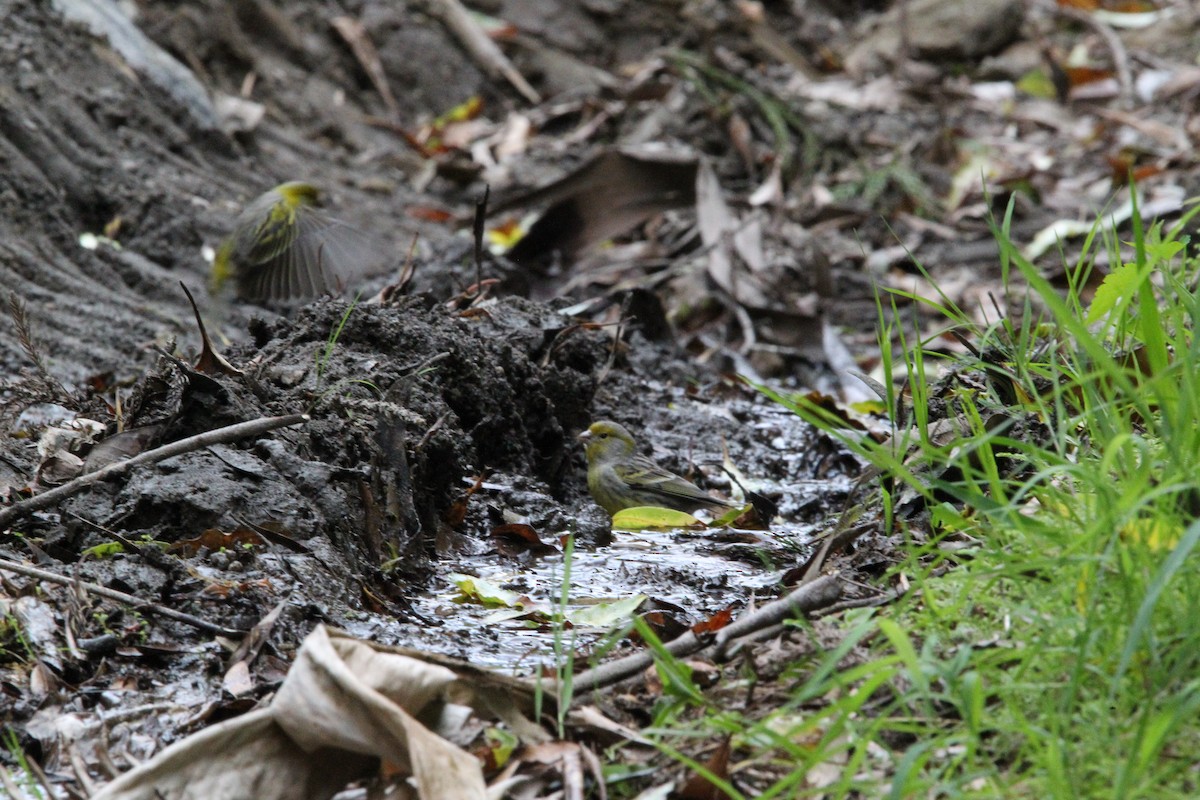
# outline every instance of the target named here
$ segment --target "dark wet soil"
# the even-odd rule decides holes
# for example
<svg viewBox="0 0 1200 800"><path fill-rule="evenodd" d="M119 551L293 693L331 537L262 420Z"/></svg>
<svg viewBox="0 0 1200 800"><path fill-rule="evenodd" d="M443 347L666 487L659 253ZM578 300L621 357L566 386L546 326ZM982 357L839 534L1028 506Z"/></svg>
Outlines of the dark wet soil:
<svg viewBox="0 0 1200 800"><path fill-rule="evenodd" d="M308 423L258 439L191 452L80 493L58 509L23 521L10 547L34 540L52 563L73 564L80 576L235 627L246 627L285 597L292 622L275 633L284 648L318 618L404 643L433 643L466 658L497 632L445 621L440 601L450 571L488 573L498 561L489 531L512 518L527 522L550 543L569 531L580 535L582 565L609 545L608 518L586 497L582 454L573 437L593 419L612 416L646 436L645 450L682 473L699 465L727 490L720 468L722 441L748 478L765 484L794 524L814 523L838 505L838 491L797 491L798 481L849 474L856 466L747 388L696 363L670 341L651 342L631 324L609 368L613 329L587 328L562 311L569 302L532 303L510 296L475 303L461 293L476 278L468 243L399 211L418 200L407 184L414 157L393 135L355 120L381 110L359 67L315 6L294 5L281 17L264 4L145 6L138 25L218 94L236 95L251 71L267 118L253 133L221 131L203 92L191 93L175 71L151 65L131 76L116 53L78 25L62 26L50 8L9 4L2 38L6 74L15 75L0 122L11 167L0 199L3 282L24 306L26 327L0 331L8 381L5 400L15 437L5 449L5 492L14 501L33 485L42 457L33 446L47 420L82 415L146 448L236 422L278 414L308 412ZM417 231L416 273L406 295L385 305L327 299L303 308L266 310L205 296L205 248L213 248L241 202L279 180L299 176L326 187L333 211L392 243L398 270ZM380 5L363 14L407 113L439 112L476 92L502 105L513 103L454 50L441 27ZM100 559L83 555L119 536L168 545L240 526L269 527L307 552L272 545L234 554L208 548L158 567L128 553ZM582 596L619 595L644 584L665 600L696 584L685 564L708 545L698 536L670 567L639 566L628 580L616 582L609 567L576 571ZM224 354L244 375L201 375L189 367L200 341L179 281L191 286ZM745 600L786 566L781 562L683 609L684 621ZM477 189L437 177L426 191L469 211ZM432 55L411 84L391 54L415 48ZM513 267L488 257L479 274L518 286ZM161 640L194 634L154 622L138 634ZM576 50L595 44L600 28L577 21L566 27L582 37ZM742 572L745 556L705 558ZM93 250L81 246L83 233L106 237ZM395 274L363 287L365 299ZM769 555L777 542L744 546Z"/></svg>
<svg viewBox="0 0 1200 800"><path fill-rule="evenodd" d="M967 220L968 243L919 218L925 191L945 192L956 160L946 141L984 116L962 98L896 111L795 101L822 124L789 122L794 162L777 176L790 198L768 209L735 202L743 229L761 223L772 232L761 264L723 288L686 210L671 202L604 246L637 254L590 270L588 259L519 265L487 254L475 265L469 224L486 179L504 201L566 174L611 144L656 141L707 159L742 200L769 182L784 145L753 93L772 74L755 68L751 36L722 4L589 2L476 4L520 28L508 51L551 101L534 108L476 64L437 21L405 3L221 2L136 3L136 26L111 18L98 38L81 18L92 2L0 3L0 277L11 324L0 325L0 503L13 504L93 464L245 420L304 412L309 420L259 437L195 450L93 486L0 532L0 556L134 595L227 628L248 629L283 604L247 691L235 699L222 683L228 652L211 635L140 609L0 571L0 616L40 610L48 622L26 653L0 635L0 717L34 758L54 758L55 725L69 712L94 725L101 710L130 716L107 731L113 746L142 759L205 723L243 711L278 685L300 641L320 621L387 644L409 645L528 675L553 657L551 618L569 568L569 615L641 594L669 635L721 611L772 598L851 499L861 466L845 450L733 376L754 372L787 389L838 392L851 370L870 371L877 316L872 284L895 260L870 263L863 253L933 240L924 264L974 286L997 268L983 219ZM206 293L208 261L242 204L275 184L301 178L322 186L332 213L385 241L391 268L344 297L291 308L261 308ZM734 465L746 486L779 504L771 530L616 533L588 496L578 432L604 417L633 429L644 453L715 492L737 492L722 463ZM464 154L417 153L413 132L475 96L493 120L530 123L526 157L487 171ZM852 39L851 18L881 3L814 4L794 34L809 43ZM720 99L699 69L653 48L670 45L708 52L726 75L750 76L751 88ZM377 51L394 106L330 22L343 14L359 19ZM198 372L199 332L180 282L193 291L216 346L241 374ZM866 577L887 569L887 543L871 540L841 566ZM606 628L579 621L572 629L577 653L593 655ZM413 259L413 281L383 303L371 299ZM1054 215L1021 203L1014 225L1032 232ZM513 545L501 530L525 524L543 546ZM91 438L46 431L80 419L95 421ZM736 301L746 281L758 288L758 305ZM491 586L480 596L463 591L469 577ZM870 169L900 151L882 180ZM834 198L839 179L864 190ZM570 533L576 550L568 565L562 550ZM646 58L636 76L618 70Z"/></svg>
<svg viewBox="0 0 1200 800"><path fill-rule="evenodd" d="M248 440L199 449L96 485L0 533L0 553L226 627L247 630L283 604L245 696L234 699L222 685L226 653L208 634L152 613L16 576L0 576L4 601L37 597L54 622L33 648L54 658L3 660L4 720L30 755L53 764L55 719L160 707L109 731L110 746L140 757L271 692L306 634L321 621L385 643L419 647L527 675L553 658L549 609L561 598L564 535L576 534L568 605L576 610L644 594L666 637L724 609L740 609L777 594L781 577L807 555L809 538L841 510L859 465L833 443L719 368L735 366L710 351L727 336L702 269L673 270L657 295L640 287L614 345L624 294L588 279L574 297L534 303L513 294L570 282L562 264L535 275L489 255L476 267L469 238L418 210L441 209L466 224L483 187L478 172L423 160L392 130L365 120L389 115L386 103L329 21L336 11L318 3L140 3L136 29L110 17L100 38L77 20L89 2L0 2L0 277L14 324L0 326L0 494L10 504L93 465L234 423L281 414L308 413L308 422ZM208 259L242 204L278 182L306 179L324 188L331 212L387 242L393 269L360 288L359 301L324 299L300 308L263 309L205 293ZM616 534L586 493L585 466L575 435L599 417L616 419L638 433L644 454L718 492L735 489L720 467L726 455L750 487L778 502L781 520L768 531ZM365 3L352 9L373 39L408 130L478 94L496 119L522 102L475 66L440 24L397 3ZM543 45L519 44L515 57L532 75L563 76L563 63L611 65L678 38L673 12L636 4L618 15L596 5L506 6L501 10ZM586 154L537 149L501 193L543 183L582 162ZM242 374L202 374L193 367L201 339L180 283L190 286L219 350ZM492 535L499 526L524 523L547 545L539 554L515 551ZM540 117L547 142L596 111L587 102ZM474 576L525 599L519 605L463 596L461 576ZM93 419L97 434L38 450L48 428ZM416 272L405 292L383 304L367 301L412 257ZM261 105L262 122L242 128L220 105L245 95ZM608 626L580 621L573 628L578 654L589 655ZM811 377L822 366L775 357L772 363ZM467 288L480 277L498 281L490 298ZM583 295L598 299L582 317L567 312ZM772 323L786 333L797 319L788 311ZM689 334L677 340L668 315Z"/></svg>

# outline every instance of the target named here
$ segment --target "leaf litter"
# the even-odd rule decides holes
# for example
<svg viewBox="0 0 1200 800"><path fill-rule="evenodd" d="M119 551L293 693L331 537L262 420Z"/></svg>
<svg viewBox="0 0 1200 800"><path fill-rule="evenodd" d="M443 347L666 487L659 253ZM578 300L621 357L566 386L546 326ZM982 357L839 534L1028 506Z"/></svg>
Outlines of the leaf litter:
<svg viewBox="0 0 1200 800"><path fill-rule="evenodd" d="M10 71L68 100L52 107L11 96L31 122L0 129L47 171L16 171L4 203L4 284L29 288L4 349L9 374L36 369L4 386L5 411L49 407L51 416L100 420L112 460L247 420L305 411L311 418L296 428L179 454L25 516L0 542L4 555L75 571L64 587L37 578L65 655L50 659L41 622L35 648L5 662L2 685L21 734L18 747L89 785L200 725L247 711L246 700L268 701L309 635L335 637L324 621L381 642L412 643L427 663L446 653L466 659L445 668L495 685L473 663L538 673L552 658L555 614L631 610L675 630L779 594L779 583L810 579L831 566L868 579L893 558L869 514L830 525L855 496L858 463L837 445L724 376L737 372L851 402L846 353L871 373L875 280L912 293L906 312L931 331L917 300L938 297L908 265L913 252L964 307L983 318L996 284L987 213L1015 198L1017 237L1061 241L1114 190L1113 228L1124 224L1130 167L1149 185L1139 205L1171 214L1196 176L1183 133L1196 130L1192 78L1165 26L1153 85L1136 83L1114 20L1094 14L1081 33L1064 27L1031 62L1008 16L959 54L971 60L1013 43L975 78L948 78L934 90L952 101L928 107L922 96L942 76L929 60L945 34L894 38L898 26L924 20L822 11L800 21L751 3L721 8L696 22L719 46L682 52L673 17L606 20L608 39L586 14L549 27L522 20L538 37L542 81L581 81L593 94L513 110L484 76L495 71L520 87L519 65L481 46L479 70L400 6L354 18L264 13L263 41L251 46L229 13L147 7L139 24L217 92L268 97L288 110L284 125L258 114L217 148L187 134L214 122L203 93L174 90L166 112L144 97L129 101L129 68L166 87L178 68L97 52L81 30L60 31L61 47L8 47L27 56ZM410 252L414 226L423 234L408 282L376 304L322 301L284 317L242 306L208 312L230 370L194 367L174 347L197 336L177 287L178 272L199 284L198 252L228 223L232 199L261 193L266 174L292 179L314 170L360 203L363 228L389 229L398 252ZM776 499L785 525L763 532L614 533L586 497L572 433L598 417L616 417L654 436L655 454L679 471L722 463L716 433L725 434L733 464ZM522 209L565 175L576 191L547 218L567 226L541 250L537 272L495 258L478 267L441 226L464 219L479 175ZM590 750L553 742L526 711L490 709L532 749L509 765L562 764L539 779L587 791ZM637 168L596 189L585 167L617 146L659 141L697 176L658 184ZM40 469L31 448L6 448L0 474L9 507L78 470L70 448L54 451L69 468ZM486 620L496 609L449 601L451 569L532 600L544 617ZM446 84L487 96L438 153L396 139L447 112ZM88 130L96 152L127 165L125 135L145 136L136 170L71 152L55 158L19 130ZM132 111L97 123L71 109L79 69ZM200 539L195 554L154 561L150 542L196 542L205 530L272 530L281 540ZM426 37L427 68L455 77L432 90L395 60L416 30ZM627 78L578 69L596 49L617 64L659 34L673 50L642 49ZM195 635L196 620L225 632L259 630L267 644L231 659L232 642ZM64 296L41 265L87 267L58 307L81 309L68 320L42 297ZM23 7L2 36L28 42L60 28ZM1018 93L1005 85L1045 68L1068 102ZM500 552L491 531L524 524L542 544ZM565 532L577 535L566 610L555 587L567 568L556 550ZM343 105L357 69L370 98L350 91L350 102L393 124L359 126ZM604 709L634 718L656 690L643 689ZM399 230L394 207L407 202L459 213L409 215ZM4 608L37 586L5 573ZM75 248L83 227L121 247ZM1079 55L1113 62L1111 74L1066 63ZM53 186L67 187L73 204L48 215ZM714 795L713 782L676 775L689 792ZM542 306L499 295L552 295L571 292ZM1155 121L1121 110L1154 99ZM838 766L810 775L812 787L837 780ZM583 653L603 639L571 628ZM1079 20L1069 12L1036 6L1028 13ZM412 755L367 749L401 766ZM68 53L92 53L76 65L52 62ZM647 214L611 202L642 197ZM80 555L116 541L119 555ZM17 430L41 435L34 411ZM429 706L463 719L446 697ZM727 488L715 469L703 474L710 488ZM903 67L879 74L880 53ZM177 137L166 148L147 129ZM800 49L771 32L792 30ZM163 615L181 606L191 624ZM155 48L134 36L121 47ZM726 758L710 761L723 782ZM808 646L776 637L783 650Z"/></svg>

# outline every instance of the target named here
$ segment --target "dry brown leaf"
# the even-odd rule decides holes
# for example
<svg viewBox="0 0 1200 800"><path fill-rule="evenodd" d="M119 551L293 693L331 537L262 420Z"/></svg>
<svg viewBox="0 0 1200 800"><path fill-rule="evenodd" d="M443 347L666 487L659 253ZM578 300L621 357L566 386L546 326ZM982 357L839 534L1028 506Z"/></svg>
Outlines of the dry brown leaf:
<svg viewBox="0 0 1200 800"><path fill-rule="evenodd" d="M537 556L553 554L558 552L556 548L542 541L534 528L528 524L518 523L508 523L493 528L491 533L497 549L502 555L513 557L529 551Z"/></svg>
<svg viewBox="0 0 1200 800"><path fill-rule="evenodd" d="M702 160L696 174L695 198L697 213L697 222L703 243L709 249L708 274L715 283L742 306L757 308L769 307L770 303L766 294L757 283L751 272L762 268L764 258L762 253L761 230L754 220L746 225L734 215L727 203L715 172L707 161ZM735 253L750 267L750 271L740 269L734 257Z"/></svg>
<svg viewBox="0 0 1200 800"><path fill-rule="evenodd" d="M728 625L732 621L733 615L733 607L728 607L712 615L707 619L697 623L691 627L692 632L698 635L709 633L714 633Z"/></svg>
<svg viewBox="0 0 1200 800"><path fill-rule="evenodd" d="M258 533L244 526L240 526L233 531L228 533L217 529L207 529L197 536L190 539L180 540L168 546L168 552L184 552L192 557L204 547L212 552L223 550L233 550L240 547L250 545L264 545L265 541Z"/></svg>
<svg viewBox="0 0 1200 800"><path fill-rule="evenodd" d="M619 150L611 150L602 154L571 174L545 187L500 205L496 212L513 207L549 203L547 210L507 255L516 263L536 264L557 252L569 263L588 247L624 233L660 212L694 203L696 161L687 155Z"/></svg>
<svg viewBox="0 0 1200 800"><path fill-rule="evenodd" d="M150 800L160 796L196 800L232 800L251 797L262 800L331 796L352 780L370 776L378 759L390 761L402 774L412 776L420 800L485 800L487 792L478 760L425 728L415 716L438 717L438 707L457 677L452 670L388 651L318 626L304 642L288 675L270 706L213 726L173 745L101 789L92 800Z"/></svg>
<svg viewBox="0 0 1200 800"><path fill-rule="evenodd" d="M701 774L694 774L678 792L677 797L681 800L728 800L732 796ZM729 761L731 752L730 739L726 737L706 762L705 766L708 772L725 782L729 782Z"/></svg>

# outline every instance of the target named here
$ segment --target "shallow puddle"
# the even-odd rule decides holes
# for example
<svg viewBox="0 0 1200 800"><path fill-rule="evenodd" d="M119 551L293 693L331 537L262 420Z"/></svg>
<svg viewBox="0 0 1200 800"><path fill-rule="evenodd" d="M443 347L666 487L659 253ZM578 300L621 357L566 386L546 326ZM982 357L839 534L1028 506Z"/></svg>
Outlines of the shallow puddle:
<svg viewBox="0 0 1200 800"><path fill-rule="evenodd" d="M657 611L656 622L666 625L662 635L673 635L730 607L735 614L757 600L776 597L780 575L806 557L811 527L782 526L774 532L722 530L655 532L615 532L611 543L591 549L575 549L569 564L569 601L562 614L570 623L557 633L555 624L566 566L561 552L523 565L491 554L461 559L449 567L432 591L414 599L415 611L437 627L403 625L401 631L374 631L378 641L397 635L395 643L425 648L525 676L554 661L555 637L572 643L576 654L590 655L612 629L625 623L637 596L645 597L634 613Z"/></svg>

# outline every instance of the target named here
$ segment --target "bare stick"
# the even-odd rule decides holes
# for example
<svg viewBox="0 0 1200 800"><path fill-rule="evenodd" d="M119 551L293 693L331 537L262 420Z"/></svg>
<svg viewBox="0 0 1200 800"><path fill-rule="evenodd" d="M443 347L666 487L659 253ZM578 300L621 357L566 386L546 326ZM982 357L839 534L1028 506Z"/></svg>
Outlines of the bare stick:
<svg viewBox="0 0 1200 800"><path fill-rule="evenodd" d="M841 579L835 574L822 576L797 588L783 598L763 606L756 611L736 620L719 631L713 644L719 658L727 643L761 629L781 623L798 615L819 609L836 602L842 595Z"/></svg>
<svg viewBox="0 0 1200 800"><path fill-rule="evenodd" d="M735 657L743 647L752 643L767 640L780 635L787 630L787 626L780 624L757 630L732 638L727 638L699 652L697 657L715 661L728 661ZM857 598L841 601L814 610L811 615L814 618L823 618L850 609L884 605L895 601L904 594L896 590L864 598Z"/></svg>
<svg viewBox="0 0 1200 800"><path fill-rule="evenodd" d="M596 382L597 389L605 380L614 365L620 346L629 307L631 303L632 293L629 293L623 300L611 349L605 364L598 376Z"/></svg>
<svg viewBox="0 0 1200 800"><path fill-rule="evenodd" d="M94 472L82 475L60 486L0 510L0 531L5 530L12 522L33 512L52 506L91 485L121 474L135 467L150 464L216 444L227 443L251 436L259 435L278 428L292 426L306 421L310 418L302 413L282 416L262 418L209 431L167 444L125 460L114 463Z"/></svg>
<svg viewBox="0 0 1200 800"><path fill-rule="evenodd" d="M1134 90L1132 74L1127 53L1119 36L1111 26L1086 11L1057 4L1053 7L1058 14L1080 23L1092 30L1103 39L1111 54L1119 88L1119 99L1123 108L1131 108L1134 101Z"/></svg>
<svg viewBox="0 0 1200 800"><path fill-rule="evenodd" d="M835 575L826 575L798 588L786 596L764 606L757 611L739 619L722 630L713 646L719 652L732 639L744 636L755 630L772 626L792 617L819 609L836 601L841 595L841 580ZM638 673L653 663L653 653L645 651L601 665L576 676L572 684L577 697L582 692L615 683ZM673 656L683 656L703 649L711 643L710 637L700 637L690 631L663 646Z"/></svg>
<svg viewBox="0 0 1200 800"><path fill-rule="evenodd" d="M330 23L349 46L353 54L368 77L393 117L400 117L400 107L391 90L377 50L363 23L353 17L341 16L331 19Z"/></svg>
<svg viewBox="0 0 1200 800"><path fill-rule="evenodd" d="M818 617L825 617L846 610L859 608L880 606L895 602L907 593L902 590L891 590L874 596L855 598L842 601L821 609L814 615Z"/></svg>
<svg viewBox="0 0 1200 800"><path fill-rule="evenodd" d="M525 79L504 54L496 43L485 33L459 0L430 0L427 5L430 12L439 17L452 31L477 64L492 76L505 78L528 102L536 104L542 101L540 95Z"/></svg>
<svg viewBox="0 0 1200 800"><path fill-rule="evenodd" d="M66 586L78 587L89 593L131 606L137 610L169 618L207 632L232 638L239 638L245 635L245 631L225 627L173 609L143 600L135 596L98 585L10 561L6 558L0 557L0 570L12 572L41 580Z"/></svg>
<svg viewBox="0 0 1200 800"><path fill-rule="evenodd" d="M476 200L473 227L474 250L473 254L476 276L476 294L482 294L483 290L482 269L483 247L488 203L490 196L490 184L485 186L484 194Z"/></svg>

